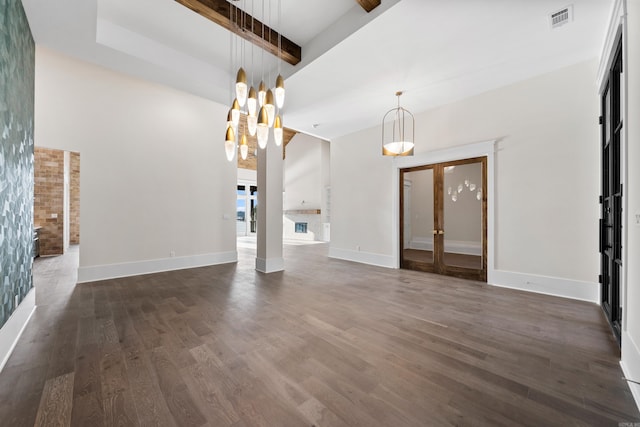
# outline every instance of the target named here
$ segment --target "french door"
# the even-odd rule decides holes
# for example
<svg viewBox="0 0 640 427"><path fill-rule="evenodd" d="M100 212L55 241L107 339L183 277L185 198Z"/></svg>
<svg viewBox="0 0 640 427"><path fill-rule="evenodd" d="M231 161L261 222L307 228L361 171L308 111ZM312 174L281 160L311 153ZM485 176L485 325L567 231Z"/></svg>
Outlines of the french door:
<svg viewBox="0 0 640 427"><path fill-rule="evenodd" d="M401 268L423 271L482 281L487 281L487 241L486 157L481 157L409 168L400 170L400 252Z"/></svg>
<svg viewBox="0 0 640 427"><path fill-rule="evenodd" d="M621 139L623 123L621 109L622 43L620 38L618 43L601 98L601 154L602 194L600 198L601 210L600 228L599 233L600 238L601 272L599 279L601 286L601 305L619 343L620 341L622 312L620 292L622 265L622 223L623 185L621 179Z"/></svg>

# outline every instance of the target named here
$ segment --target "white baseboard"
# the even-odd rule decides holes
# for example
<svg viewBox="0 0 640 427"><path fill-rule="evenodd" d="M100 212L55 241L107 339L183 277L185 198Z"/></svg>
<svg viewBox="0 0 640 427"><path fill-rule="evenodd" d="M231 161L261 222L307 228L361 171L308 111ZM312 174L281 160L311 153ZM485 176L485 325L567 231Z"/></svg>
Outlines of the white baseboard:
<svg viewBox="0 0 640 427"><path fill-rule="evenodd" d="M433 238L413 237L408 244L410 249L420 250L433 251Z"/></svg>
<svg viewBox="0 0 640 427"><path fill-rule="evenodd" d="M32 288L15 310L4 325L0 329L0 372L2 371L32 315L35 310L35 288Z"/></svg>
<svg viewBox="0 0 640 427"><path fill-rule="evenodd" d="M329 257L332 258L362 263L372 265L390 268L396 268L394 256L384 255L359 251L354 251L340 248L330 247L329 252Z"/></svg>
<svg viewBox="0 0 640 427"><path fill-rule="evenodd" d="M598 303L600 298L600 287L598 283L594 282L587 282L561 278L528 274L499 270L488 271L488 284L507 288L518 289L538 293L586 301L594 303Z"/></svg>
<svg viewBox="0 0 640 427"><path fill-rule="evenodd" d="M445 248L445 252L450 253L470 255L481 256L482 254L482 247L481 242L466 241L448 240L445 239L444 244Z"/></svg>
<svg viewBox="0 0 640 427"><path fill-rule="evenodd" d="M237 262L237 251L197 255L182 257L175 257L160 259L126 263L92 266L82 267L78 268L78 283L82 283L103 280L169 271L207 266L220 264Z"/></svg>
<svg viewBox="0 0 640 427"><path fill-rule="evenodd" d="M260 272L265 273L270 273L282 271L284 270L284 260L282 257L276 258L271 258L265 259L256 257L255 262L255 269Z"/></svg>
<svg viewBox="0 0 640 427"><path fill-rule="evenodd" d="M640 382L640 348L626 331L622 331L621 344L622 342L622 356L620 364L625 377L634 381ZM640 411L640 385L631 382L627 382L631 391L637 406Z"/></svg>
<svg viewBox="0 0 640 427"><path fill-rule="evenodd" d="M482 250L481 242L449 240L445 240L445 252L452 253L481 256ZM409 243L409 249L426 250L430 251L433 250L433 238L413 237Z"/></svg>

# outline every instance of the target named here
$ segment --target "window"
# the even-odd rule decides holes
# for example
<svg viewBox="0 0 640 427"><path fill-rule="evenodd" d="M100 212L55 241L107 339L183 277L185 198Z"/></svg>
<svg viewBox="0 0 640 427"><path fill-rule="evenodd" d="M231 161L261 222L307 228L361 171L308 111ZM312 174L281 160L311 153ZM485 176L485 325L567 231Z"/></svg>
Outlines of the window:
<svg viewBox="0 0 640 427"><path fill-rule="evenodd" d="M307 233L307 223L305 222L296 222L295 225L295 233Z"/></svg>

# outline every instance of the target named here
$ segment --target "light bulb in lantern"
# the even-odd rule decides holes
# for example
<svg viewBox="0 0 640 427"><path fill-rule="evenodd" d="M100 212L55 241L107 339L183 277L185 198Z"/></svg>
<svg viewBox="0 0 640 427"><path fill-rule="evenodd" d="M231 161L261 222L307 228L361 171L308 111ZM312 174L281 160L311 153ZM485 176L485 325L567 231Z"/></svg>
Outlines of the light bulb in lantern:
<svg viewBox="0 0 640 427"><path fill-rule="evenodd" d="M284 104L285 96L284 80L282 76L278 75L276 79L275 92L275 98L278 108L282 108Z"/></svg>
<svg viewBox="0 0 640 427"><path fill-rule="evenodd" d="M239 102L236 97L233 102L232 105L231 109L232 115L232 123L234 128L237 128L239 123L240 117L240 107Z"/></svg>
<svg viewBox="0 0 640 427"><path fill-rule="evenodd" d="M283 132L282 121L279 114L275 117L273 129L274 134L274 138L276 146L281 146L281 145L283 141Z"/></svg>
<svg viewBox="0 0 640 427"><path fill-rule="evenodd" d="M257 117L254 112L254 114L249 114L247 117L247 125L249 132L250 136L255 136L257 131Z"/></svg>
<svg viewBox="0 0 640 427"><path fill-rule="evenodd" d="M458 186L458 193L462 192L463 188L463 186L464 185L460 184Z"/></svg>
<svg viewBox="0 0 640 427"><path fill-rule="evenodd" d="M248 110L249 115L254 115L255 117L257 110L257 102L258 104L257 94L256 90L255 90L252 85L249 90L247 102Z"/></svg>
<svg viewBox="0 0 640 427"><path fill-rule="evenodd" d="M269 89L270 90L267 90L263 107L266 108L268 119L268 125L269 127L273 127L273 125L275 117L275 109L273 92Z"/></svg>
<svg viewBox="0 0 640 427"><path fill-rule="evenodd" d="M233 127L229 126L226 131L225 142L225 151L227 159L230 163L233 159L235 154L235 144L236 140L235 137L235 133Z"/></svg>
<svg viewBox="0 0 640 427"><path fill-rule="evenodd" d="M476 185L474 183L470 183L469 188L469 190L473 192L476 189Z"/></svg>
<svg viewBox="0 0 640 427"><path fill-rule="evenodd" d="M238 101L240 106L243 107L247 100L247 90L248 90L246 74L242 67L237 71L236 86L236 97Z"/></svg>
<svg viewBox="0 0 640 427"><path fill-rule="evenodd" d="M258 99L259 105L261 108L264 104L267 89L265 84L262 80L259 85L258 92Z"/></svg>
<svg viewBox="0 0 640 427"><path fill-rule="evenodd" d="M246 133L243 133L240 144L240 148L241 158L244 160L246 160L248 153L248 146Z"/></svg>
<svg viewBox="0 0 640 427"><path fill-rule="evenodd" d="M257 133L258 144L261 149L263 149L267 146L269 131L268 122L268 118L267 113L265 107L261 107L258 114Z"/></svg>

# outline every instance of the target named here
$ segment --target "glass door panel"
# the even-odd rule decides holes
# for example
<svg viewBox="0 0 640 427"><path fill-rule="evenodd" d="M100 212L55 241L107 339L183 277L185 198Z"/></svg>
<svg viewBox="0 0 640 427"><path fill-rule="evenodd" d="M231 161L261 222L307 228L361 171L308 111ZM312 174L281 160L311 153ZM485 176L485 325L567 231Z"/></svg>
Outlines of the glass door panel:
<svg viewBox="0 0 640 427"><path fill-rule="evenodd" d="M403 173L403 217L402 252L403 267L429 271L433 271L434 257L434 172L433 168L424 168L417 170L411 170Z"/></svg>
<svg viewBox="0 0 640 427"><path fill-rule="evenodd" d="M400 172L400 258L400 266L404 268L453 276L475 280L486 281L487 266L486 217L487 208L486 189L486 158L482 157L403 169Z"/></svg>
<svg viewBox="0 0 640 427"><path fill-rule="evenodd" d="M443 212L444 250L443 261L445 265L473 269L482 269L483 208L482 201L482 162L471 163L444 166L444 189Z"/></svg>

